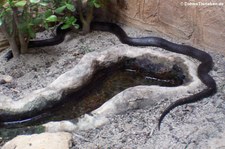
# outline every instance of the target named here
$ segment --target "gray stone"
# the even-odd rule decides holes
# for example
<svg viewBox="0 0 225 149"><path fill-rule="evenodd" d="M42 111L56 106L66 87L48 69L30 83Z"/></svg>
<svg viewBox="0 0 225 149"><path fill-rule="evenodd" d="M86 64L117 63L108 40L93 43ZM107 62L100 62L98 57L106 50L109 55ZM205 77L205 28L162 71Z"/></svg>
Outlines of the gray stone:
<svg viewBox="0 0 225 149"><path fill-rule="evenodd" d="M68 131L89 129L98 127L108 122L107 116L125 112L129 110L141 108L151 107L161 100L173 97L174 100L189 96L189 93L193 93L199 86L203 86L197 75L197 66L196 61L193 61L189 58L183 55L171 53L164 54L153 50L149 47L145 48L141 48L124 45L119 45L102 52L94 52L86 54L74 68L60 76L45 88L34 91L25 97L17 101L9 100L0 100L0 114L12 115L30 112L34 110L42 110L49 104L59 102L63 96L79 89L89 81L97 70L96 68L102 67L105 68L119 61L124 58L147 58L157 64L163 63L168 68L176 64L183 68L185 74L188 82L178 87L174 87L148 86L142 85L128 88L113 97L99 108L90 113L92 115L85 115L79 119L77 123L71 126L71 123L59 122L54 122L44 125L48 131L60 131L64 130Z"/></svg>
<svg viewBox="0 0 225 149"><path fill-rule="evenodd" d="M72 145L72 135L69 133L61 132L57 132L59 133L47 133L28 135L24 135L18 136L6 143L5 144L2 148L3 149L69 149Z"/></svg>
<svg viewBox="0 0 225 149"><path fill-rule="evenodd" d="M117 114L122 113L134 109L151 107L161 100L168 98L178 99L189 96L189 94L194 92L198 87L203 85L196 75L197 65L185 56L179 55L178 54L179 58L173 54L167 54L166 56L150 49L151 48L143 48L143 49L127 46L120 46L122 45L116 47L100 53L91 53L84 56L79 64L72 70L62 75L56 80L51 84L52 87L57 85L58 89L63 88L67 88L67 86L77 86L78 84L82 84L83 80L88 79L79 74L83 71L82 69L87 70L84 72L88 77L94 72L93 68L96 67L95 64L102 65L108 65L113 62L115 63L119 58L123 57L136 57L146 55L151 55L153 59L153 57L157 57L157 60L162 61L168 61L168 64L175 61L176 63L183 64L186 71L187 75L191 79L186 83L178 87L172 87L150 86L137 86L129 88L121 92L113 97L96 110L92 111L90 115L85 114L85 115L79 118L78 122L69 128L75 130L84 130L93 129L109 122L108 116ZM64 121L62 122L51 122L44 125L46 127L46 131L50 131L59 129L59 131L69 129L66 127L62 128ZM75 76L70 78L65 76L73 76L73 74L78 74ZM91 63L90 60L92 61L92 65L87 63ZM90 65L93 67L88 67ZM179 94L176 93L179 92Z"/></svg>

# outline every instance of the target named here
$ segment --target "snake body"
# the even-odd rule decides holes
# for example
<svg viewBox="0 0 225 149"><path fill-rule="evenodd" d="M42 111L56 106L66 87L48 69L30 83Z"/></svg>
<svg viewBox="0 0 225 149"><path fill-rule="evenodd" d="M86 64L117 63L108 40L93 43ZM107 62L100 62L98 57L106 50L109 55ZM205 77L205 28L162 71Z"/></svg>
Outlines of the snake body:
<svg viewBox="0 0 225 149"><path fill-rule="evenodd" d="M196 102L206 97L213 95L216 91L217 90L216 83L212 77L208 74L211 70L213 67L213 61L211 56L207 53L191 46L179 44L174 43L159 37L143 37L137 38L129 37L123 29L119 26L117 24L104 22L92 22L91 25L91 30L95 31L99 31L110 32L117 36L120 41L125 44L132 46L152 46L162 48L169 51L186 55L196 59L200 61L201 62L199 66L198 67L197 72L199 79L208 87L202 91L198 93L185 98L180 99L170 104L162 113L158 121L158 129L160 129L160 124L161 126L162 121L167 114L176 107L182 105L190 103ZM56 37L55 37L51 39L44 40L32 41L29 42L29 46L30 48L35 47L50 46L55 45L60 43L64 40L66 33L71 29L63 30L62 31L61 26L58 26L56 32Z"/></svg>

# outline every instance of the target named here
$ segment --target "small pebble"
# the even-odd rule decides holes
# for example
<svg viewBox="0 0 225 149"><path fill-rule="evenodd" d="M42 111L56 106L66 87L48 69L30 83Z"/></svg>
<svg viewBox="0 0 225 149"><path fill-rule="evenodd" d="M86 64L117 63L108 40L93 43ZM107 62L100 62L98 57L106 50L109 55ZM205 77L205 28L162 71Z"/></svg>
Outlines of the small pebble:
<svg viewBox="0 0 225 149"><path fill-rule="evenodd" d="M8 75L0 75L0 84L3 84L12 82L13 79L14 78Z"/></svg>

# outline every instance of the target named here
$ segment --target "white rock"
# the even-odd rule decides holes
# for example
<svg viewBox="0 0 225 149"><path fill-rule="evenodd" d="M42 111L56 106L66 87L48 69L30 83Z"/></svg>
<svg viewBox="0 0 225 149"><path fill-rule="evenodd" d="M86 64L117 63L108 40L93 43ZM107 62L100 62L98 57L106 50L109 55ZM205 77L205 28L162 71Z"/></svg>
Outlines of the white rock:
<svg viewBox="0 0 225 149"><path fill-rule="evenodd" d="M14 78L8 75L0 75L0 78L1 82L8 83L12 82L13 79Z"/></svg>
<svg viewBox="0 0 225 149"><path fill-rule="evenodd" d="M208 149L224 149L225 147L225 132L223 132L221 136L219 138L215 138L208 140Z"/></svg>
<svg viewBox="0 0 225 149"><path fill-rule="evenodd" d="M185 56L175 53L165 54L155 51L148 47L144 48L133 47L124 45L118 45L102 52L92 52L84 55L78 64L73 68L60 76L50 84L46 87L32 92L23 98L17 101L9 102L4 101L6 100L0 100L0 110L2 114L10 115L17 113L17 114L29 112L36 109L40 110L51 104L59 102L62 98L64 96L69 93L73 90L75 91L83 87L93 76L99 67L109 67L112 63L116 63L123 58L129 58L146 57L153 62L158 63L164 63L167 67L171 66L175 63L181 65L184 69L185 72L190 78L189 82L184 84L179 87L158 87L155 89L166 91L171 90L170 94L179 92L178 98L181 98L186 95L189 96L186 90L192 91L197 90L199 86L203 86L201 82L197 76L197 64ZM150 104L153 100L157 102L157 98L152 98L153 96L146 91L147 88L142 87L146 93L143 95L148 95L148 97L142 95L144 93L139 90L137 96L131 96L133 101L129 101L128 103L124 102L124 98L125 94L121 92L120 95L115 96L113 100L119 100L117 101L113 101L114 108L113 106L110 110L107 105L106 108L100 108L102 109L95 112L96 113L103 113L100 111L108 111L111 113L118 113L133 109L139 107L137 99L141 99L143 98L147 99L151 99ZM132 94L126 93L127 96ZM116 99L118 96L122 98ZM122 109L122 111L118 111L118 109Z"/></svg>
<svg viewBox="0 0 225 149"><path fill-rule="evenodd" d="M46 133L30 135L24 135L18 136L6 143L5 144L2 148L3 149L68 149L70 148L72 144L71 139L72 141L72 136L70 133L60 132L58 133Z"/></svg>

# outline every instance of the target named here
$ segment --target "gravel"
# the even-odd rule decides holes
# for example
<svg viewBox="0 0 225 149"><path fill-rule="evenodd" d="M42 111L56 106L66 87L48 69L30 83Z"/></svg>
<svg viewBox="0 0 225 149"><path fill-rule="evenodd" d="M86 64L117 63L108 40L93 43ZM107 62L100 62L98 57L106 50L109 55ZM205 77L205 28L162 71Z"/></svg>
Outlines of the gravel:
<svg viewBox="0 0 225 149"><path fill-rule="evenodd" d="M170 99L151 108L145 109L139 109L118 115L110 117L110 123L103 126L97 129L85 131L80 131L73 133L73 149L83 148L87 149L108 148L128 149L145 148L190 148L209 148L208 142L218 138L224 134L225 126L225 56L219 53L207 50L213 58L215 64L213 69L210 73L216 81L218 89L217 93L210 97L204 99L199 102L186 105L176 108L166 116L162 124L160 132L156 128L156 124L161 112L170 104ZM8 62L5 61L3 57L7 50L0 53L0 61L1 65L0 70L0 75L8 75L13 77L12 82L0 85L1 94L9 96L14 100L18 100L30 92L44 87L50 83L63 73L69 70L76 65L84 54L93 51L102 51L120 43L118 39L113 35L109 33L99 32L93 32L85 36L78 35L77 33L71 33L67 35L66 39L63 43L56 46L39 48L30 50L30 54L23 55L18 59L13 59ZM126 31L132 36L144 36L148 35L153 36L157 34L128 27L124 27ZM167 51L157 48L153 49L167 53Z"/></svg>

